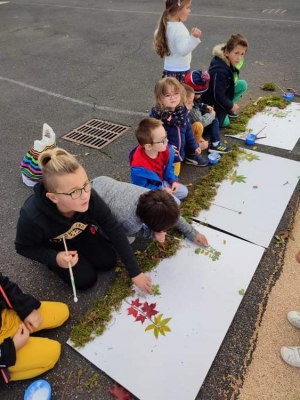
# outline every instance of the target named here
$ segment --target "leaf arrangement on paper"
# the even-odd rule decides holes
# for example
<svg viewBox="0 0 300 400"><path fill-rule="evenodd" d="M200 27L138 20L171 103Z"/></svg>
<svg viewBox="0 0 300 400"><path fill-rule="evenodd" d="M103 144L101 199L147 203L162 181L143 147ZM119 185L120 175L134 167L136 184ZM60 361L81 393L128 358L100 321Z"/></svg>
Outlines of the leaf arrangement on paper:
<svg viewBox="0 0 300 400"><path fill-rule="evenodd" d="M237 170L236 170L230 175L229 175L228 179L230 180L232 185L236 182L239 183L246 183L245 178L246 180L246 176L241 175L237 175Z"/></svg>
<svg viewBox="0 0 300 400"><path fill-rule="evenodd" d="M142 303L138 297L130 303L125 300L130 306L127 310L129 315L131 315L135 318L135 322L139 321L143 324L148 319L151 323L145 329L145 331L149 331L153 329L154 337L158 338L160 333L163 336L165 336L166 332L171 332L171 328L167 325L172 318L168 318L162 319L163 315L162 313L155 317L155 315L159 313L156 309L156 303L152 303L150 304L146 301Z"/></svg>
<svg viewBox="0 0 300 400"><path fill-rule="evenodd" d="M244 160L248 160L246 161L252 162L254 160L260 160L259 156L256 155L256 154L245 152L240 152L239 156L239 160L243 161Z"/></svg>
<svg viewBox="0 0 300 400"><path fill-rule="evenodd" d="M215 261L219 260L219 257L221 254L222 253L216 250L210 246L206 246L208 247L202 248L200 247L195 249L195 253L198 254L203 254L206 256L207 256L213 260L211 261Z"/></svg>

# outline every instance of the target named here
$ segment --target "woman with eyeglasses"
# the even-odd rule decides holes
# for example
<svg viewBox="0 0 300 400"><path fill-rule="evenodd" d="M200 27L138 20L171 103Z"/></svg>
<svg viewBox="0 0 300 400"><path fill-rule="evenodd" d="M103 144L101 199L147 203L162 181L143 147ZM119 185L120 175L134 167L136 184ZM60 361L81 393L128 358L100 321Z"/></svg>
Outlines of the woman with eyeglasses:
<svg viewBox="0 0 300 400"><path fill-rule="evenodd" d="M122 228L112 214L108 206L92 188L86 172L75 157L62 149L57 148L53 150L43 152L39 157L39 164L43 172L43 181L34 187L34 194L27 199L20 212L15 243L17 253L46 265L64 281L71 286L69 263L72 268L76 287L80 290L86 290L96 283L98 271L106 271L112 269L116 263L116 250L125 265L134 284L144 291L151 293L151 278L141 272L133 251ZM66 241L68 252L64 248L63 237Z"/></svg>

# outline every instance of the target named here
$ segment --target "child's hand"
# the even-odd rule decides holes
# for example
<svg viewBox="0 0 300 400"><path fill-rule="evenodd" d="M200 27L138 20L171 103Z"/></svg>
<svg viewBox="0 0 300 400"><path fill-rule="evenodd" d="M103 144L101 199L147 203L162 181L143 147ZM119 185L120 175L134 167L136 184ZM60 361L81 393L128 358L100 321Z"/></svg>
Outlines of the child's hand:
<svg viewBox="0 0 300 400"><path fill-rule="evenodd" d="M191 33L191 35L195 37L196 38L200 38L200 37L202 33L200 29L196 28L192 28Z"/></svg>
<svg viewBox="0 0 300 400"><path fill-rule="evenodd" d="M212 113L210 112L214 111L214 107L207 105L206 108L209 113Z"/></svg>
<svg viewBox="0 0 300 400"><path fill-rule="evenodd" d="M201 150L200 146L195 150L195 154L201 154Z"/></svg>
<svg viewBox="0 0 300 400"><path fill-rule="evenodd" d="M234 112L238 110L239 107L237 103L234 103L234 104L231 110L232 111Z"/></svg>
<svg viewBox="0 0 300 400"><path fill-rule="evenodd" d="M62 268L68 268L70 262L71 267L75 266L77 264L78 260L78 255L77 251L68 251L68 255L64 251L58 253L56 259L58 265Z"/></svg>
<svg viewBox="0 0 300 400"><path fill-rule="evenodd" d="M300 250L299 250L295 257L297 262L300 263Z"/></svg>
<svg viewBox="0 0 300 400"><path fill-rule="evenodd" d="M23 323L19 325L19 328L15 335L14 335L12 339L14 343L15 349L16 351L20 349L28 342L29 336L29 331Z"/></svg>
<svg viewBox="0 0 300 400"><path fill-rule="evenodd" d="M143 273L140 273L139 275L133 278L132 279L133 283L140 289L149 293L152 294L152 282L151 278Z"/></svg>
<svg viewBox="0 0 300 400"><path fill-rule="evenodd" d="M171 193L174 194L178 192L179 183L177 182L173 182L172 185L171 189Z"/></svg>
<svg viewBox="0 0 300 400"><path fill-rule="evenodd" d="M173 193L171 188L163 188L161 189L167 192L167 193L172 194Z"/></svg>
<svg viewBox="0 0 300 400"><path fill-rule="evenodd" d="M205 246L208 246L208 242L206 237L203 234L199 233L198 233L194 241L194 243L207 247Z"/></svg>
<svg viewBox="0 0 300 400"><path fill-rule="evenodd" d="M155 232L153 233L155 240L156 240L161 243L164 243L165 241L166 232L162 231L163 232Z"/></svg>
<svg viewBox="0 0 300 400"><path fill-rule="evenodd" d="M24 320L24 322L28 330L31 332L35 329L36 329L41 325L42 321L41 315L38 310L33 310Z"/></svg>

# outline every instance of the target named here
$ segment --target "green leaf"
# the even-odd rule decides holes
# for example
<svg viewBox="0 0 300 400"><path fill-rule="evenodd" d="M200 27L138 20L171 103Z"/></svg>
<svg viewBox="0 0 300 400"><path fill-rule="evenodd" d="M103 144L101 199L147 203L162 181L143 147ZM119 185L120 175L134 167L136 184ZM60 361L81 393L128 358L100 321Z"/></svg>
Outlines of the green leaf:
<svg viewBox="0 0 300 400"><path fill-rule="evenodd" d="M163 326L160 328L166 332L171 332L171 330L168 326L164 325L166 326Z"/></svg>
<svg viewBox="0 0 300 400"><path fill-rule="evenodd" d="M196 253L194 254L199 254L201 250L201 248L196 248L194 252Z"/></svg>
<svg viewBox="0 0 300 400"><path fill-rule="evenodd" d="M241 295L244 295L245 294L245 290L243 289L241 289L237 292Z"/></svg>
<svg viewBox="0 0 300 400"><path fill-rule="evenodd" d="M172 318L167 318L163 320L159 323L159 326L161 327L167 324Z"/></svg>
<svg viewBox="0 0 300 400"><path fill-rule="evenodd" d="M154 317L154 320L156 324L159 324L163 315L164 314L160 314L156 317Z"/></svg>
<svg viewBox="0 0 300 400"><path fill-rule="evenodd" d="M165 332L160 328L159 329L159 333L164 336L165 336Z"/></svg>
<svg viewBox="0 0 300 400"><path fill-rule="evenodd" d="M153 324L148 325L145 329L145 331L150 331L148 330L154 329L155 325Z"/></svg>
<svg viewBox="0 0 300 400"><path fill-rule="evenodd" d="M159 328L155 326L154 329L154 334L156 338L158 338L159 332Z"/></svg>
<svg viewBox="0 0 300 400"><path fill-rule="evenodd" d="M159 284L153 284L152 287L152 293L154 296L161 295L160 290Z"/></svg>

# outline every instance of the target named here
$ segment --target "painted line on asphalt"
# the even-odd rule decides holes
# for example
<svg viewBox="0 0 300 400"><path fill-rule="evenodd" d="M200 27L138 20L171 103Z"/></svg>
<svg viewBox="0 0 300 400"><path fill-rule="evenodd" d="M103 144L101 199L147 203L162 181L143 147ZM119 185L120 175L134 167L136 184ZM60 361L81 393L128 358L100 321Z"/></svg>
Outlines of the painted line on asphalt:
<svg viewBox="0 0 300 400"><path fill-rule="evenodd" d="M48 7L85 10L97 11L106 12L132 13L143 14L148 14L161 15L161 12L147 11L124 10L104 9L92 7L69 6L65 5L56 5L44 3L40 3L38 4L26 2L27 3L20 3L12 1L10 3L18 5L42 6ZM216 18L232 19L245 20L264 21L269 22L279 22L296 23L300 23L300 20L287 20L271 19L261 18L249 17L231 16L215 15L195 14L191 13L190 16Z"/></svg>
<svg viewBox="0 0 300 400"><path fill-rule="evenodd" d="M0 1L0 5L6 4L10 2L8 1Z"/></svg>
<svg viewBox="0 0 300 400"><path fill-rule="evenodd" d="M5 81L22 87L54 97L71 102L98 110L111 112L129 115L148 117L148 113L139 112L135 111L125 110L114 108L103 106L98 106L98 105L86 102L66 96L56 93L40 88L18 81L3 77L0 76L0 81Z"/></svg>

